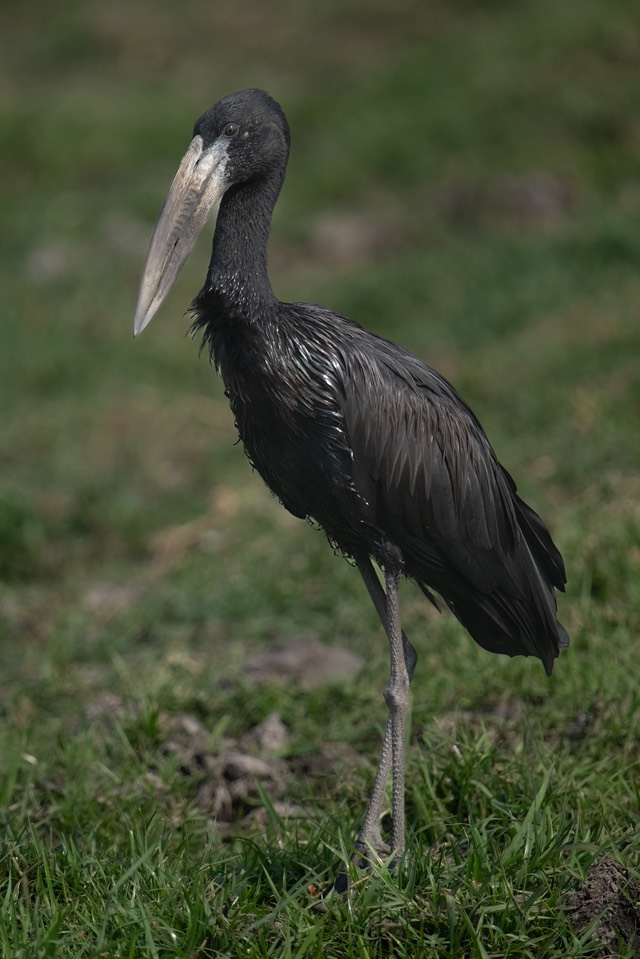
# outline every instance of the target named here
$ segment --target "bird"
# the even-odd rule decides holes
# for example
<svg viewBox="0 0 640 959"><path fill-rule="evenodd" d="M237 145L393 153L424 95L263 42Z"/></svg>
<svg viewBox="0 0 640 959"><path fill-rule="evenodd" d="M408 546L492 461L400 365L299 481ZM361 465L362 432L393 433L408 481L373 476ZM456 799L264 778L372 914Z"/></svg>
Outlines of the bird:
<svg viewBox="0 0 640 959"><path fill-rule="evenodd" d="M191 304L192 332L199 335L222 379L245 455L275 496L291 514L320 526L333 548L357 566L388 639L391 665L384 693L388 717L372 791L354 847L353 860L365 868L377 857L395 865L405 853L405 763L409 690L418 654L401 627L398 592L401 578L413 580L431 603L443 601L478 644L493 653L538 657L550 676L555 659L570 640L557 618L556 590L564 591L566 578L563 560L541 518L518 496L513 479L499 462L478 419L449 382L411 352L338 313L316 304L281 302L273 292L267 268L267 249L273 210L283 185L290 149L290 130L281 106L264 90L247 89L223 97L197 120L189 146L170 187L147 253L133 322L136 337L159 311L215 205L219 202L211 257L204 285ZM381 827L390 772L392 781L390 837L384 838Z"/></svg>

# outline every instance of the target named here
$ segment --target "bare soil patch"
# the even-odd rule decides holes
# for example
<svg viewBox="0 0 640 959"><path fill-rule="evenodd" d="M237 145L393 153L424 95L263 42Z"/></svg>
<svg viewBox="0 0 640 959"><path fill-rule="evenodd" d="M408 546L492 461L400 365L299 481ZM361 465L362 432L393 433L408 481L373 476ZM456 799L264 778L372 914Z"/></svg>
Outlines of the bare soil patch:
<svg viewBox="0 0 640 959"><path fill-rule="evenodd" d="M640 885L628 872L622 864L605 855L592 867L585 880L571 896L567 908L568 918L575 931L580 934L593 923L593 940L602 944L602 950L596 954L602 959L616 959L621 955L620 948L634 946L634 955L640 955Z"/></svg>

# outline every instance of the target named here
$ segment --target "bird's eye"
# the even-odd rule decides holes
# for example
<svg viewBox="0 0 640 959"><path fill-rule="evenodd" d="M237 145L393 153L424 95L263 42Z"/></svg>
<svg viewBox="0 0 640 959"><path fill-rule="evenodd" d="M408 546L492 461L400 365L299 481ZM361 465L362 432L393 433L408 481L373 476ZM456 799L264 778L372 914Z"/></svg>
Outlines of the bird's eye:
<svg viewBox="0 0 640 959"><path fill-rule="evenodd" d="M237 124L231 122L227 123L223 129L223 133L226 137L230 138L235 136L238 132L239 128Z"/></svg>

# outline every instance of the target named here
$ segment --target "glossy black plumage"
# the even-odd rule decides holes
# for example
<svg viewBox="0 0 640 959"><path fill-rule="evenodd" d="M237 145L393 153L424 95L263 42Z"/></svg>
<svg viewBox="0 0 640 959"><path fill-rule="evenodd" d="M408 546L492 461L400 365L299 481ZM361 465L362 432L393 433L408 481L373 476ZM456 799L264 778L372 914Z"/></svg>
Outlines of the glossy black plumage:
<svg viewBox="0 0 640 959"><path fill-rule="evenodd" d="M539 656L549 673L564 636L556 621L553 588L564 588L563 562L540 518L517 496L513 480L498 462L477 419L448 382L414 356L336 313L308 304L274 304L272 310L246 324L240 316L229 320L216 297L202 292L193 306L226 386L239 433L250 461L285 507L296 516L313 518L345 555L371 554L383 566L399 549L405 573L425 591L437 591L479 643L493 652Z"/></svg>
<svg viewBox="0 0 640 959"><path fill-rule="evenodd" d="M293 515L317 521L333 544L356 561L396 652L400 649L395 592L399 572L415 580L429 599L438 593L479 644L495 652L538 656L549 674L560 647L569 642L556 617L555 589L564 589L564 563L541 519L517 496L514 481L500 465L476 417L446 379L401 347L369 332L350 319L317 305L280 303L272 291L267 274L266 251L272 211L283 181L289 149L289 129L280 107L264 92L251 90L224 98L197 122L191 147L177 174L150 249L136 319L136 330L142 329L157 310L190 249L214 198L222 197L206 284L192 305L195 325L224 381L237 428L250 461L282 503ZM388 701L402 700L416 664L413 649L403 635L404 663L393 659ZM388 593L386 601L368 563L371 556L385 569ZM360 843L380 847L379 834L370 822ZM387 731L380 775L385 778L391 760L384 753L391 734ZM396 728L394 749L400 756L402 729ZM394 848L401 848L403 823L394 836ZM400 791L394 795L394 815L399 815Z"/></svg>

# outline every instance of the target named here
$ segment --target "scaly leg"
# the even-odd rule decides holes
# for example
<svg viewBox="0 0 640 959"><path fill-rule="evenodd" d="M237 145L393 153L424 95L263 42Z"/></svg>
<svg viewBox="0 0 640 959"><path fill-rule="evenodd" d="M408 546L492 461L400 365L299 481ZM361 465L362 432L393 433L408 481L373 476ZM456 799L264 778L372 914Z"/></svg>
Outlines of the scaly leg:
<svg viewBox="0 0 640 959"><path fill-rule="evenodd" d="M389 770L393 766L393 849L396 854L400 853L404 845L404 761L408 686L412 679L417 659L416 651L400 627L398 600L398 585L399 575L397 570L386 573L387 596L384 591L368 557L356 559L357 565L389 640L391 652L391 666L389 683L385 692L385 699L389 708L389 716L371 796L357 842L358 854L365 855L370 849L381 856L388 855L390 849L382 839L380 831L380 821Z"/></svg>

